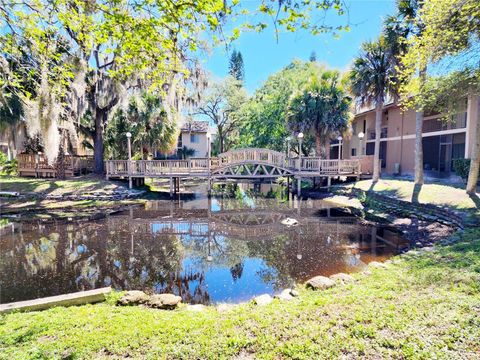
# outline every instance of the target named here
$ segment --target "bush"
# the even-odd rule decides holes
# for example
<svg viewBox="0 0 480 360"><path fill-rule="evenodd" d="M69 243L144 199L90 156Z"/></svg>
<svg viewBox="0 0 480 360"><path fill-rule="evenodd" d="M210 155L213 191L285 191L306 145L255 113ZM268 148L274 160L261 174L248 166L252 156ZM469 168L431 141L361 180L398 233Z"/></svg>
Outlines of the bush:
<svg viewBox="0 0 480 360"><path fill-rule="evenodd" d="M7 155L2 152L0 152L0 174L5 174L9 175L16 174L18 170L18 164L16 160L17 159L9 160L7 159Z"/></svg>
<svg viewBox="0 0 480 360"><path fill-rule="evenodd" d="M453 159L453 166L455 173L463 179L467 179L468 177L470 166L470 159L466 159L461 158L457 159Z"/></svg>

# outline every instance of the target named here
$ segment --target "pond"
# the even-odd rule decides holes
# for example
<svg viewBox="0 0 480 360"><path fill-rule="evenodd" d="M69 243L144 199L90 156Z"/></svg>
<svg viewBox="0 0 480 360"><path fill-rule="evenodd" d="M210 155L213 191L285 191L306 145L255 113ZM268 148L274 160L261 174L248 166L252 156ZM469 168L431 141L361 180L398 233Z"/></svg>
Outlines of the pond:
<svg viewBox="0 0 480 360"><path fill-rule="evenodd" d="M16 223L0 237L0 302L6 303L110 286L116 289L140 289L152 293L170 292L181 295L184 302L205 304L246 301L259 294L274 294L296 283L301 283L314 276L358 271L371 261L383 261L407 245L398 233L388 227L366 224L345 209L323 200L298 200L281 196L270 188L256 196L250 186L236 186L232 196L225 196L225 191L209 199L201 190L187 200L168 200L150 201L143 207L133 207L100 220L92 221L75 220L59 222L25 221ZM299 223L289 226L284 223L295 220Z"/></svg>

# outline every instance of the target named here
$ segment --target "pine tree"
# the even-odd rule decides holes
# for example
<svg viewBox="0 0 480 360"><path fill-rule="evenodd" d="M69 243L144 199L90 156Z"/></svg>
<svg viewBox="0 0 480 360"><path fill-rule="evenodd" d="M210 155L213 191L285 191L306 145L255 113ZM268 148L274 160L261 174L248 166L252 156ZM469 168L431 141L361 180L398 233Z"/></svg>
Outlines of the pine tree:
<svg viewBox="0 0 480 360"><path fill-rule="evenodd" d="M229 74L236 79L241 82L245 81L244 80L244 66L243 59L242 55L240 51L233 50L233 51L230 58L229 65Z"/></svg>

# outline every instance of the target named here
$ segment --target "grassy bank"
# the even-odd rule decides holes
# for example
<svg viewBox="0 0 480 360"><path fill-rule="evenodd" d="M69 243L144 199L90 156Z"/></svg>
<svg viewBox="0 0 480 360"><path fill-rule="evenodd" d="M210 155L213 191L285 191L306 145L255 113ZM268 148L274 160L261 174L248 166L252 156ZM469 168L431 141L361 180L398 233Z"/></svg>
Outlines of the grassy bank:
<svg viewBox="0 0 480 360"><path fill-rule="evenodd" d="M98 211L102 209L108 209L143 202L135 199L113 200L102 199L101 197L124 193L128 190L128 184L121 182L107 181L100 177L91 175L64 180L31 178L0 175L0 191L17 192L22 196L18 198L2 198L0 202L0 209L2 214L35 213L35 217L60 217L79 216L78 210L85 211ZM87 196L91 197L87 199L81 198Z"/></svg>
<svg viewBox="0 0 480 360"><path fill-rule="evenodd" d="M401 200L426 204L433 204L439 206L444 206L452 210L466 211L480 214L480 199L476 196L469 196L464 189L454 186L438 183L429 183L416 187L412 181L393 179L382 179L375 183L370 180L359 181L350 185L342 186L342 188L354 188L366 191L372 191L384 195L397 198Z"/></svg>
<svg viewBox="0 0 480 360"><path fill-rule="evenodd" d="M229 358L238 356L242 358L356 358L360 357L373 358L383 357L402 358L478 358L480 352L480 230L467 230L455 245L442 247L432 251L415 252L395 259L384 268L372 268L369 274L356 274L356 283L337 287L323 292L300 290L300 297L288 302L275 301L264 307L244 304L222 312L210 307L201 312L193 312L184 308L170 312L136 307L116 307L108 303L97 305L54 309L42 312L9 314L0 318L0 359L95 358Z"/></svg>
<svg viewBox="0 0 480 360"><path fill-rule="evenodd" d="M126 189L126 183L107 181L98 176L89 175L66 180L48 179L20 177L16 176L0 175L0 191L11 191L26 195L44 195L61 196L66 194L71 195L75 195L92 194L110 192Z"/></svg>

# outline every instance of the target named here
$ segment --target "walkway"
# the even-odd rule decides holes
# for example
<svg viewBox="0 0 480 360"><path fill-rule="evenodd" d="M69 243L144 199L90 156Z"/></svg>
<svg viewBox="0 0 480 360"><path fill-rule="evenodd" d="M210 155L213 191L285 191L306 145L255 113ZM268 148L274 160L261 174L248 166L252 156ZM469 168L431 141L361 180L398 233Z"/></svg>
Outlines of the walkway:
<svg viewBox="0 0 480 360"><path fill-rule="evenodd" d="M267 149L247 148L225 152L214 158L192 158L184 160L138 160L134 161L122 160L106 160L106 178L127 178L132 179L159 178L179 179L183 177L194 177L208 179L209 186L213 180L223 179L254 179L286 177L293 177L298 179L299 184L302 177L325 177L329 179L339 176L347 176L358 177L361 173L361 165L359 160L333 160L314 157L288 158L285 154Z"/></svg>

